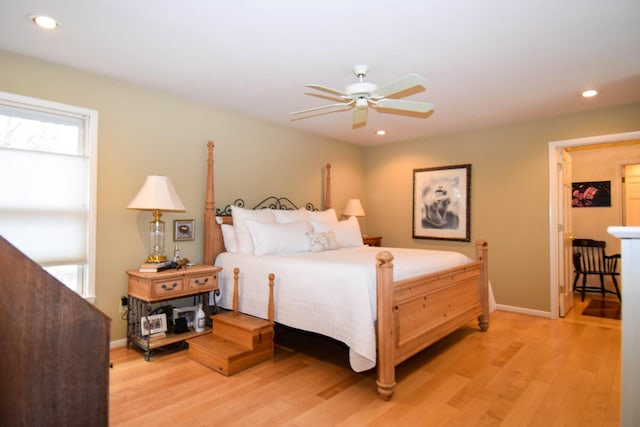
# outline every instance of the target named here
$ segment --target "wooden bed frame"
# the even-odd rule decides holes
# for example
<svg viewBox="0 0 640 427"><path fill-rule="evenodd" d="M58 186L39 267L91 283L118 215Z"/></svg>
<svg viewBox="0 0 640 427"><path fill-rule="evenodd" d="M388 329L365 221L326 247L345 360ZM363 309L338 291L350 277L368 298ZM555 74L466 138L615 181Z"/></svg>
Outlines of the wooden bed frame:
<svg viewBox="0 0 640 427"><path fill-rule="evenodd" d="M395 366L450 333L476 319L481 331L487 331L489 323L488 244L479 240L476 244L476 261L466 265L399 281L393 281L393 254L383 249L377 256L377 344L378 348L377 365L377 386L379 395L386 400L390 399L395 389ZM205 235L204 252L204 264L213 264L218 254L224 251L224 247L220 225L216 222L216 211L214 199L213 158L214 143L209 140L204 231ZM330 165L326 167L325 208L331 208ZM225 217L224 222L231 224L231 217Z"/></svg>

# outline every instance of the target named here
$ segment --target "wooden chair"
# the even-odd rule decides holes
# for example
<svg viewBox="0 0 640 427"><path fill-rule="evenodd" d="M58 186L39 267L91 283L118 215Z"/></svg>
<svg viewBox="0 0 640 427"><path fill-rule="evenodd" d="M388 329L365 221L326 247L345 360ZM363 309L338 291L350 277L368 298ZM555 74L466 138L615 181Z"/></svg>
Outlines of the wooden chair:
<svg viewBox="0 0 640 427"><path fill-rule="evenodd" d="M618 267L618 261L621 257L621 254L607 255L605 253L606 242L589 239L574 239L572 244L573 248L573 261L575 272L575 278L573 284L573 292L577 290L581 292L581 300L584 301L586 292L600 292L603 297L608 293L615 294L621 301L621 297L616 277L619 276ZM599 276L600 282L600 286L587 286L587 279L590 275L595 276ZM615 291L609 290L605 288L604 276L610 276L615 287ZM582 276L582 284L578 285L579 277Z"/></svg>

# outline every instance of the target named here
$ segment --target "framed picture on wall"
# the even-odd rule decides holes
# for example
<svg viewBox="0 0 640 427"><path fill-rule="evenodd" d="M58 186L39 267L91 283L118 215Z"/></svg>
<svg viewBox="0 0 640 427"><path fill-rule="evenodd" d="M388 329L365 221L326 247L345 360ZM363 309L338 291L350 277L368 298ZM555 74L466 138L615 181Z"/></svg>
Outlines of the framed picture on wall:
<svg viewBox="0 0 640 427"><path fill-rule="evenodd" d="M174 241L186 241L195 239L195 220L189 219L191 220L174 220Z"/></svg>
<svg viewBox="0 0 640 427"><path fill-rule="evenodd" d="M465 241L470 241L470 203L471 181L471 164L417 169L413 170L413 238Z"/></svg>
<svg viewBox="0 0 640 427"><path fill-rule="evenodd" d="M611 188L610 181L593 181L589 182L572 182L572 207L611 207Z"/></svg>

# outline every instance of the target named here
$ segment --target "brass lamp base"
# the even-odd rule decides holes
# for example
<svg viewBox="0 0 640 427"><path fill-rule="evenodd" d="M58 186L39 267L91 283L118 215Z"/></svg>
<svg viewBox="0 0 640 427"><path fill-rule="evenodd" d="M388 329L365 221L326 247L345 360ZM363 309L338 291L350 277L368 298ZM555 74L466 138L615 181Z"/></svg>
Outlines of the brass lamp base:
<svg viewBox="0 0 640 427"><path fill-rule="evenodd" d="M146 262L154 263L158 263L162 262L167 261L167 257L164 255L159 255L157 256L148 256Z"/></svg>

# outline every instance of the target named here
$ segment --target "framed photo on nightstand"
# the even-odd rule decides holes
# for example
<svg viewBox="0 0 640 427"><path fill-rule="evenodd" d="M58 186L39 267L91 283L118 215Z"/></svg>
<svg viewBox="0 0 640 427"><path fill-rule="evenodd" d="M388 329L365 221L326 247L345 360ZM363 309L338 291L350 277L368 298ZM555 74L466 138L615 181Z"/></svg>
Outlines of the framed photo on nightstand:
<svg viewBox="0 0 640 427"><path fill-rule="evenodd" d="M141 316L141 335L144 336L151 335L151 336L164 333L167 331L167 322L166 313L146 316Z"/></svg>
<svg viewBox="0 0 640 427"><path fill-rule="evenodd" d="M193 323L195 318L195 315L197 310L197 306L186 306L188 307L173 308L173 319L174 321L179 318L185 318L187 322L187 327L193 327Z"/></svg>

